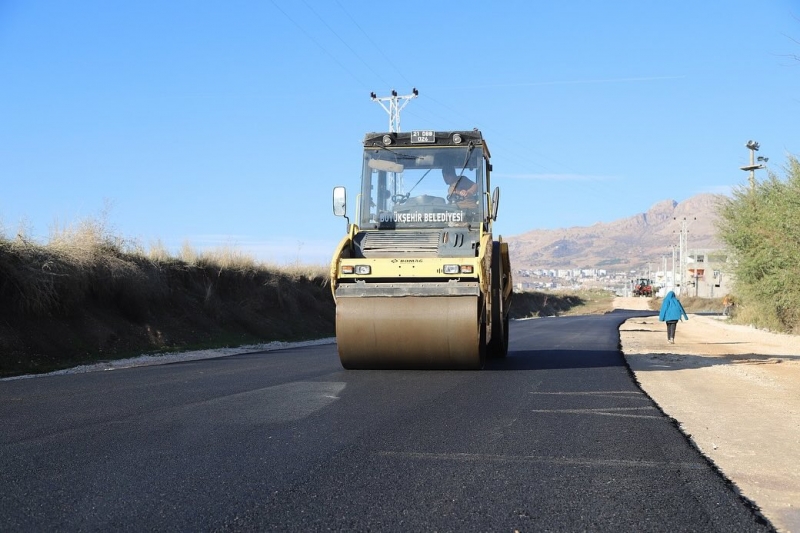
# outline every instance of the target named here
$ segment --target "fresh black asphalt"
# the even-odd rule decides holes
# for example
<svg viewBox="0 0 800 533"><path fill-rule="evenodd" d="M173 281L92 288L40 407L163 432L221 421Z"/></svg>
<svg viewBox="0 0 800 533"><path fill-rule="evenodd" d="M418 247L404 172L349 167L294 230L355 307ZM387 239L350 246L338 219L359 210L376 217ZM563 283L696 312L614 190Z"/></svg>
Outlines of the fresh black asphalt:
<svg viewBox="0 0 800 533"><path fill-rule="evenodd" d="M672 421L639 389L619 350L618 326L635 313L617 312L606 315L516 321L511 324L509 357L489 362L483 371L344 371L332 344L158 366L0 382L0 531L473 531L770 531L774 530L697 451Z"/></svg>

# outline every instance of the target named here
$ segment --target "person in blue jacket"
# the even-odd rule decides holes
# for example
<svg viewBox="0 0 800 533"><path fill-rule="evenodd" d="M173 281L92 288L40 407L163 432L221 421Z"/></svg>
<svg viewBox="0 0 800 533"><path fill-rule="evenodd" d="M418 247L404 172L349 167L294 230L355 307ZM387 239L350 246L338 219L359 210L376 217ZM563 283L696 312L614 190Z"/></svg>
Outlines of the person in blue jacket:
<svg viewBox="0 0 800 533"><path fill-rule="evenodd" d="M665 321L667 325L667 337L669 343L674 343L675 334L678 321L684 319L689 320L681 303L675 295L673 291L669 291L664 298L661 307L659 317L659 321Z"/></svg>

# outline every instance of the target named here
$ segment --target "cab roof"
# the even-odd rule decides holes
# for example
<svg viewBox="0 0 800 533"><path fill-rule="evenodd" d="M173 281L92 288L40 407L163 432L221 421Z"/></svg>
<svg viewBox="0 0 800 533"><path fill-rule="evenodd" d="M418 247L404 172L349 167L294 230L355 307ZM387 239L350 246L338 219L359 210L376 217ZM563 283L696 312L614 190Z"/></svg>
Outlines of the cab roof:
<svg viewBox="0 0 800 533"><path fill-rule="evenodd" d="M372 132L365 135L363 143L365 147L379 146L384 147L412 147L423 148L427 146L434 147L455 146L466 146L471 142L475 145L481 145L487 158L489 156L489 152L480 130L475 129L471 130L438 131L428 130L415 130L407 132Z"/></svg>

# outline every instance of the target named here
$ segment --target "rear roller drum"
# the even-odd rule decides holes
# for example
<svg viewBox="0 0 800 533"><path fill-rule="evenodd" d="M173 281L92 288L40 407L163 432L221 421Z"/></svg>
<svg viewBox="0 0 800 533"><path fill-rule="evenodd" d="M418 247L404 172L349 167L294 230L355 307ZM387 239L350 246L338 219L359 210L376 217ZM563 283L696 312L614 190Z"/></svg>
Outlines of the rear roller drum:
<svg viewBox="0 0 800 533"><path fill-rule="evenodd" d="M508 315L505 311L504 304L501 247L500 242L495 241L493 244L492 254L491 293L491 315L492 319L491 334L491 338L488 347L488 356L491 358L502 358L506 357L508 349Z"/></svg>

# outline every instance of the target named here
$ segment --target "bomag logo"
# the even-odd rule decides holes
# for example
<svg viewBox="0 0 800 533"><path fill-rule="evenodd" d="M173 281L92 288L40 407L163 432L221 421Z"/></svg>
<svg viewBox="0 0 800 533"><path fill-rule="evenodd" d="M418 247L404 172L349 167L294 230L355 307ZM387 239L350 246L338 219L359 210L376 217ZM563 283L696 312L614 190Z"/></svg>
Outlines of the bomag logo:
<svg viewBox="0 0 800 533"><path fill-rule="evenodd" d="M399 263L397 262L404 263L421 263L424 261L421 259L392 259L391 262L394 263Z"/></svg>

